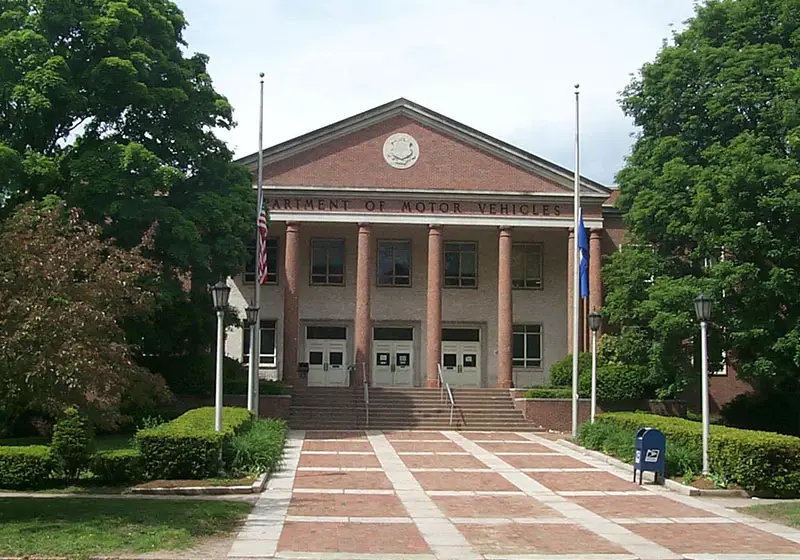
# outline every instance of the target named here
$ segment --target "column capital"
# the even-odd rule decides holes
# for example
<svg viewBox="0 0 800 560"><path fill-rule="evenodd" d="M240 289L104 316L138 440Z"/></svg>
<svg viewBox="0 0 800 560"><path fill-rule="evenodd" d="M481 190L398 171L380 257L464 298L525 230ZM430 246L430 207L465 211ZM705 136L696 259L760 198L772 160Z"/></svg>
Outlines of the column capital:
<svg viewBox="0 0 800 560"><path fill-rule="evenodd" d="M503 225L498 227L500 234L503 235L503 234L510 235L513 229L512 226L509 226Z"/></svg>
<svg viewBox="0 0 800 560"><path fill-rule="evenodd" d="M294 221L289 221L291 222L286 222L286 230L290 232L290 230L295 232L299 230L300 224L300 222Z"/></svg>
<svg viewBox="0 0 800 560"><path fill-rule="evenodd" d="M590 239L599 239L601 235L602 231L602 228L592 228L590 231Z"/></svg>
<svg viewBox="0 0 800 560"><path fill-rule="evenodd" d="M371 229L373 224L370 222L359 222L358 225L359 229Z"/></svg>
<svg viewBox="0 0 800 560"><path fill-rule="evenodd" d="M428 227L429 233L437 232L435 233L441 233L443 226L442 224L429 224Z"/></svg>

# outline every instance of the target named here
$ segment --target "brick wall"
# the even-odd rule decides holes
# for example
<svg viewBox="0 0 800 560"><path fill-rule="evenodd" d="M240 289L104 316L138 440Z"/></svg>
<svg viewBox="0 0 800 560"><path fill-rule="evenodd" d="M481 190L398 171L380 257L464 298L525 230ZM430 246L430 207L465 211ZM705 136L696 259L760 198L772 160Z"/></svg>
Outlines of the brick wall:
<svg viewBox="0 0 800 560"><path fill-rule="evenodd" d="M537 426L550 430L567 432L572 430L572 401L568 399L533 399L515 398L515 406L523 412L526 420ZM656 414L667 416L685 416L686 408L684 401L667 401L644 400L636 401L597 404L597 414L615 411L646 411ZM590 417L590 399L579 399L578 412L578 424L588 421Z"/></svg>

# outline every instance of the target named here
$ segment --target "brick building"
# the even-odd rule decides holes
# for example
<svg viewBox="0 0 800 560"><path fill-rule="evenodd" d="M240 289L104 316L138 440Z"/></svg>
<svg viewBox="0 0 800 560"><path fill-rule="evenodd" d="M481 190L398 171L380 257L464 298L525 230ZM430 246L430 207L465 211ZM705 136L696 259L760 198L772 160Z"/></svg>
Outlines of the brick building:
<svg viewBox="0 0 800 560"><path fill-rule="evenodd" d="M430 386L436 383L438 363L453 387L515 387L547 383L550 365L568 355L571 344L573 173L403 98L272 147L264 151L264 194L272 222L268 244L269 284L261 287L261 373L297 386L346 386L367 378L373 386ZM609 202L614 190L582 177L582 206L590 244L590 298L584 301L584 311L602 307L602 289L599 272L602 254L615 250L622 235L621 219ZM231 303L242 311L254 294L253 265L245 274L232 279ZM231 357L247 360L249 332L229 332L225 350ZM242 159L257 174L257 153Z"/></svg>

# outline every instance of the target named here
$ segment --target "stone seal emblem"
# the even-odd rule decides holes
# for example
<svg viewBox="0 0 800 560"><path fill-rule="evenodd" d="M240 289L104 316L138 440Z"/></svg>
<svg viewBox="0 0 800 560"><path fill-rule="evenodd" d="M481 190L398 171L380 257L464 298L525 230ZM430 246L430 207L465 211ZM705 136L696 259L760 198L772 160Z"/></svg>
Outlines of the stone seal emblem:
<svg viewBox="0 0 800 560"><path fill-rule="evenodd" d="M383 148L383 153L385 161L391 166L398 169L405 169L414 165L419 157L419 146L413 137L405 133L395 133L388 137L385 142Z"/></svg>

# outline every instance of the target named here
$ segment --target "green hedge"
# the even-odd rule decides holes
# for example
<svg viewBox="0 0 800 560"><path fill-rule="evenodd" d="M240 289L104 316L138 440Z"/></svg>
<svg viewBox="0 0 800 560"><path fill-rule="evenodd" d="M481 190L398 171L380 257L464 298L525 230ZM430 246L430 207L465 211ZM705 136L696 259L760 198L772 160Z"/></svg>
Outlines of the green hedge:
<svg viewBox="0 0 800 560"><path fill-rule="evenodd" d="M23 489L40 487L44 485L57 465L47 446L34 445L30 446L0 446L0 488L11 489Z"/></svg>
<svg viewBox="0 0 800 560"><path fill-rule="evenodd" d="M93 455L90 464L90 469L92 473L96 478L105 483L116 483L137 482L143 478L143 468L142 457L139 451L135 449L120 449L111 451L99 452Z"/></svg>
<svg viewBox="0 0 800 560"><path fill-rule="evenodd" d="M572 399L572 392L570 388L566 387L535 387L527 390L524 394L524 398L535 399L535 398L546 399Z"/></svg>
<svg viewBox="0 0 800 560"><path fill-rule="evenodd" d="M727 482L737 484L753 494L759 495L787 497L800 495L800 438L772 433L738 429L713 424L710 428L709 447L709 460L711 473ZM671 445L675 446L691 457L697 457L702 444L702 424L675 417L664 417L650 414L621 412L604 414L597 417L596 424L609 424L629 435L642 426L660 429L666 435L668 456ZM587 435L592 429L583 428L580 440L587 441ZM634 447L632 436L629 445Z"/></svg>
<svg viewBox="0 0 800 560"><path fill-rule="evenodd" d="M233 450L232 475L239 476L256 475L267 472L271 472L281 463L286 436L287 425L285 421L280 419L261 419L254 422L249 429L233 438L232 445Z"/></svg>
<svg viewBox="0 0 800 560"><path fill-rule="evenodd" d="M188 411L173 421L151 428L141 430L136 433L136 441L144 466L144 475L151 479L200 479L218 476L231 465L233 458L231 443L233 436L243 432L252 421L252 414L244 408L223 407L223 427L219 433L214 430L214 407L206 407Z"/></svg>

